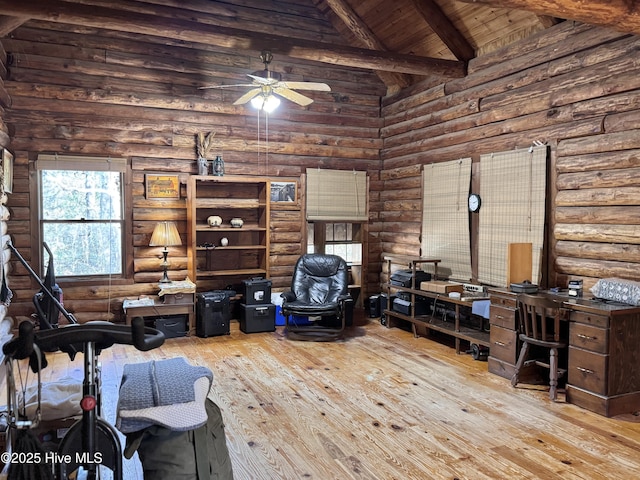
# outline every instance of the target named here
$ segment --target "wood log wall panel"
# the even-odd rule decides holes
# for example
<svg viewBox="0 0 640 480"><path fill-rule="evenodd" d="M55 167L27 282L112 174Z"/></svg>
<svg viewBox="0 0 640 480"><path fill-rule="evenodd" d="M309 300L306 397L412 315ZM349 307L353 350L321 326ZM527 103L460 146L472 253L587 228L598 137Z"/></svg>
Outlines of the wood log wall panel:
<svg viewBox="0 0 640 480"><path fill-rule="evenodd" d="M131 160L131 231L127 238L134 251L128 280L88 287L63 285L65 300L80 321L96 318L122 320L122 299L156 293L161 271L161 249L147 246L157 220L176 220L181 237L186 238L186 179L197 172L195 138L198 132L216 131L214 155L223 154L227 173L297 178L309 167L366 170L377 177L380 169L380 97L387 89L372 72L275 56L272 68L291 81L324 81L332 87L331 93L309 92L315 101L306 109L285 101L268 120L268 144L265 118L248 107L231 105L246 89L200 90L196 87L208 84L244 83L247 73L264 68L257 56L187 42L167 44L157 38L122 33L104 32L99 29L31 21L14 31L6 40L10 66L5 92L14 100L4 119L12 130L12 146L22 154L16 156L16 194L8 200L12 215L9 226L14 242L38 269L33 201L35 178L28 170L39 152L124 157ZM274 288L288 286L295 262L302 251L304 217L299 210L288 211L272 209L271 259ZM178 174L181 180L180 200L158 200L145 198L145 177L147 173ZM12 313L21 318L32 313L31 296L38 289L14 260L12 278L17 301L12 304ZM186 246L170 248L169 277L179 280L186 277Z"/></svg>
<svg viewBox="0 0 640 480"><path fill-rule="evenodd" d="M0 266L2 278L7 278L7 284L9 288L16 288L7 277L11 272L11 263L12 251L5 245L10 238L8 234L12 213L8 207L9 200L8 194L3 191L0 197L0 240L2 243L0 249ZM0 42L0 105L0 126L0 150L6 148L10 148L10 139L4 117L4 110L2 107L6 107L11 104L10 96L5 87L4 82L6 78L6 57L4 45ZM13 311L9 312L7 305L4 302L0 304L0 337L4 339L13 326L17 325ZM3 368L0 374L0 382L4 379L5 373ZM0 362L4 362L4 355L0 350Z"/></svg>
<svg viewBox="0 0 640 480"><path fill-rule="evenodd" d="M638 130L640 126L640 67L636 61L640 38L594 27L565 23L549 29L544 33L491 54L471 61L468 77L448 81L442 89L426 85L423 93L414 89L406 96L402 93L383 99L384 126L381 133L384 143L380 217L383 229L379 236L384 253L419 255L421 213L418 206L422 194L416 186L422 165L471 156L477 164L481 154L529 146L535 140L549 143L552 151L550 193L552 203L549 260L551 271L550 283L562 286L572 277L583 278L588 289L598 278L609 276L638 279L638 224L640 149Z"/></svg>

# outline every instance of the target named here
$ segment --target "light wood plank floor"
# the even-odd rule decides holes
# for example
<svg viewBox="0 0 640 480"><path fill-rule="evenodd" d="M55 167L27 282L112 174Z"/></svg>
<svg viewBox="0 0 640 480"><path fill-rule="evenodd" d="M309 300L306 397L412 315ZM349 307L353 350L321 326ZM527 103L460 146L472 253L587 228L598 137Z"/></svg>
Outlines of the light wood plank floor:
<svg viewBox="0 0 640 480"><path fill-rule="evenodd" d="M475 361L468 355L458 355L447 345L424 338L415 338L407 331L382 327L376 319L361 319L343 341L328 343L298 342L286 339L281 326L275 333L242 334L234 321L231 335L206 339L194 337L168 340L161 348L143 354L128 346L116 346L103 352L105 412L108 420L114 421L117 392L123 364L183 356L192 364L208 366L215 375L210 397L221 407L236 480L315 479L400 479L625 479L640 478L640 424L634 415L609 419L565 403L562 391L558 403L551 403L542 387L520 386L514 390L508 381L487 372L487 362ZM70 363L64 354L49 355L48 379L64 373L81 377L82 357ZM136 458L126 461L126 480L142 479L140 465Z"/></svg>

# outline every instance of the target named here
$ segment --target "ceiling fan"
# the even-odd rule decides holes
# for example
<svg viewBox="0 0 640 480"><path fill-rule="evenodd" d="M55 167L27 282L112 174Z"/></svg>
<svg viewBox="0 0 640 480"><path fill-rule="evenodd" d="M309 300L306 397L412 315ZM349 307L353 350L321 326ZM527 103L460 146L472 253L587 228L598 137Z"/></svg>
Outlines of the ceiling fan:
<svg viewBox="0 0 640 480"><path fill-rule="evenodd" d="M332 91L326 83L310 82L298 82L294 81L290 82L282 81L281 74L269 70L269 65L273 58L271 52L267 50L263 50L260 55L261 60L265 66L264 70L255 72L247 75L252 79L252 83L242 84L209 86L199 87L200 89L219 88L246 87L253 87L234 102L233 105L241 105L251 101L254 107L270 111L278 105L279 101L274 95L280 96L302 106L306 106L312 103L312 99L295 91L296 90L325 91L324 92ZM271 110L268 108L275 103Z"/></svg>

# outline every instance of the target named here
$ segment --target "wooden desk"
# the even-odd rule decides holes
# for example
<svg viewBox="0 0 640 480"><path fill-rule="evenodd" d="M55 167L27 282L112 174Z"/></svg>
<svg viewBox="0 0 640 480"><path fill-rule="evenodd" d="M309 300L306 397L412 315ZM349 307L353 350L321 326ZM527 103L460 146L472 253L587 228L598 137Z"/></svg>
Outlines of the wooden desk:
<svg viewBox="0 0 640 480"><path fill-rule="evenodd" d="M569 326L566 397L568 403L572 403L605 416L612 416L640 411L640 308L616 303L570 297L565 293L540 292L539 295L562 299L563 305L569 312ZM491 300L491 316L489 372L511 379L519 350L517 331L516 293L501 289L489 289Z"/></svg>
<svg viewBox="0 0 640 480"><path fill-rule="evenodd" d="M154 298L153 305L127 307L125 310L125 320L127 325L130 325L133 318L138 316L143 317L157 317L175 315L187 315L188 319L188 330L191 334L195 327L195 307L193 294L187 294L183 303L163 303L162 299L158 297Z"/></svg>

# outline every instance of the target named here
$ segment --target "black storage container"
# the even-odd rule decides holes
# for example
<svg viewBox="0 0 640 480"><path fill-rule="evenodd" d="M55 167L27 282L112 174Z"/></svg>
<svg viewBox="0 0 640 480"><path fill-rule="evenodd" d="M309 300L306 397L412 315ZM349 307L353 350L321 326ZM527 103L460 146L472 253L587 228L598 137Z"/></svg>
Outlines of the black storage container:
<svg viewBox="0 0 640 480"><path fill-rule="evenodd" d="M170 316L156 317L154 320L154 328L164 333L165 338L173 338L186 336L188 329L187 325L188 321L188 315L168 315Z"/></svg>
<svg viewBox="0 0 640 480"><path fill-rule="evenodd" d="M275 305L268 303L270 304L252 305L241 304L240 326L240 330L245 333L249 333L270 332L275 331Z"/></svg>
<svg viewBox="0 0 640 480"><path fill-rule="evenodd" d="M414 314L415 316L424 315L428 315L431 309L431 305L430 300L424 297L416 296L415 299ZM403 297L396 297L393 301L392 310L401 313L405 315L411 315L411 300Z"/></svg>
<svg viewBox="0 0 640 480"><path fill-rule="evenodd" d="M392 309L393 301L395 300L396 296L397 295L393 294L391 296L389 300L389 295L386 293L381 293L379 298L380 310L381 315L383 314L385 310L390 310Z"/></svg>
<svg viewBox="0 0 640 480"><path fill-rule="evenodd" d="M269 304L271 301L271 288L272 284L271 280L266 279L262 277L256 277L251 279L243 280L243 301L245 305L260 305Z"/></svg>
<svg viewBox="0 0 640 480"><path fill-rule="evenodd" d="M380 303L380 295L373 295L369 297L369 317L372 318L376 318L380 317L381 312Z"/></svg>
<svg viewBox="0 0 640 480"><path fill-rule="evenodd" d="M231 318L230 307L230 299L228 291L210 291L196 294L196 336L205 338L211 336L227 335L230 334L230 322Z"/></svg>

